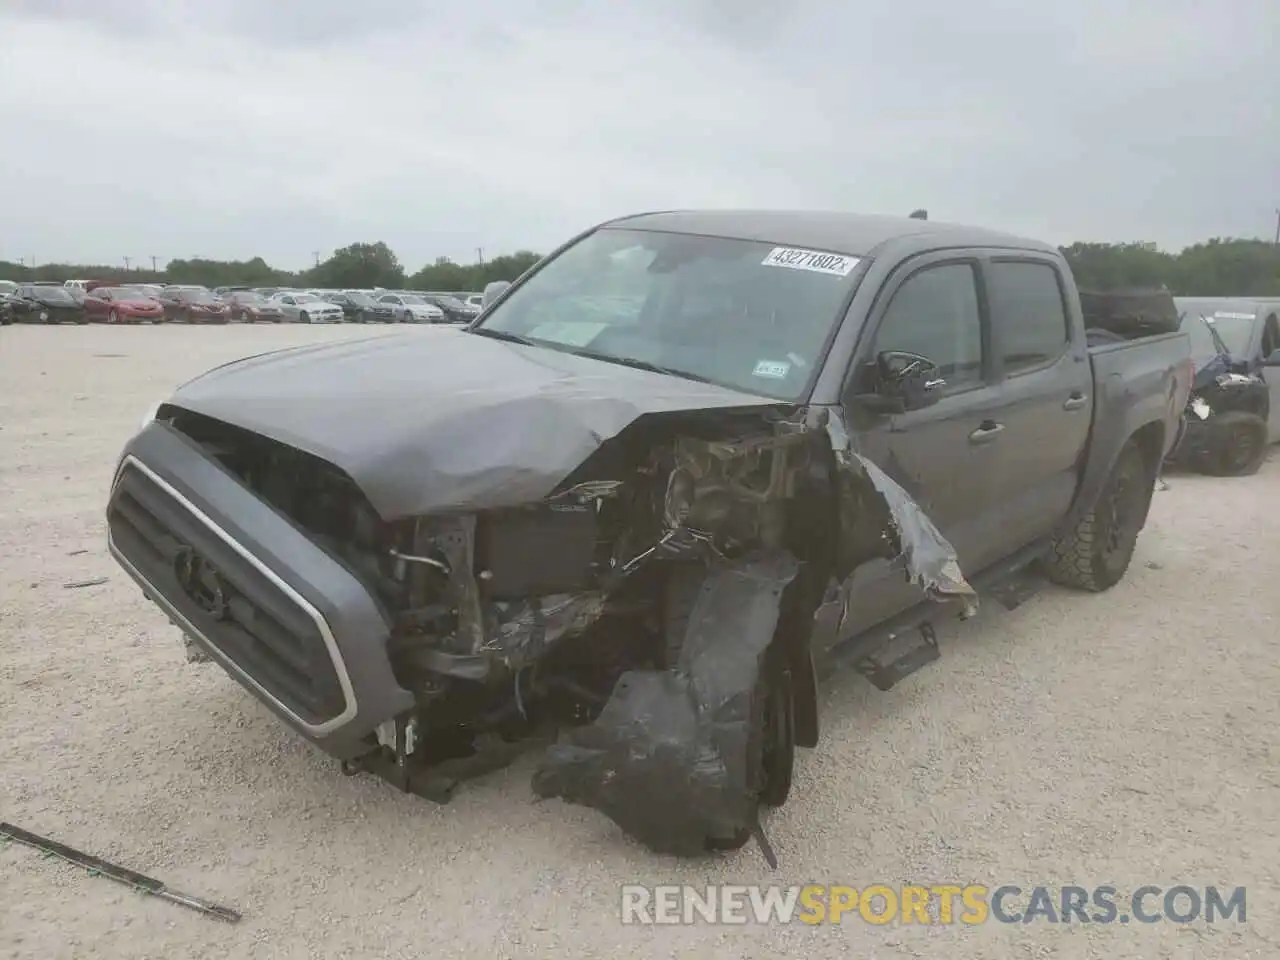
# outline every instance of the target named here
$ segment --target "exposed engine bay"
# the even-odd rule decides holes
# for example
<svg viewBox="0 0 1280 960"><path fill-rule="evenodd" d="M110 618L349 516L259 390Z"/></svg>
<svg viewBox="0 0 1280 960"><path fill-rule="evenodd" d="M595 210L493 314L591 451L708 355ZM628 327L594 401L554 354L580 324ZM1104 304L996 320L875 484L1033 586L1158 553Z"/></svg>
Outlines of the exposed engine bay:
<svg viewBox="0 0 1280 960"><path fill-rule="evenodd" d="M346 773L372 772L431 799L446 801L461 780L512 761L531 741L566 728L534 779L538 793L596 806L655 849L691 853L710 845L740 845L754 834L768 851L755 813L757 801L781 804L789 786L794 730L792 685L808 681L808 634L822 589L857 563L849 544L868 556L909 556L908 575L931 594L971 595L948 544L900 488L868 462L860 484L833 484L832 435L799 418L756 412L679 418L650 431L642 443L606 445L539 503L384 520L349 477L316 456L203 415L173 408L169 422L356 575L380 603L391 626L387 652L397 682L414 697L414 707L371 733L365 755L343 763ZM831 530L835 496L866 529ZM809 599L787 603L787 590L802 583ZM797 656L778 638L789 632L800 639Z"/></svg>

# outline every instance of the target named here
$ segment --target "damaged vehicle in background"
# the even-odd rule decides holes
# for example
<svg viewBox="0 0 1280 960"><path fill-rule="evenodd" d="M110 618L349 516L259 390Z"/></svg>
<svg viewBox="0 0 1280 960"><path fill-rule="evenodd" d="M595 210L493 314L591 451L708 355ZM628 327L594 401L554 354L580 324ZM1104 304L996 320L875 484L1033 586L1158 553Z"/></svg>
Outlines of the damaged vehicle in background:
<svg viewBox="0 0 1280 960"><path fill-rule="evenodd" d="M912 219L833 214L716 211L645 214L608 222L575 238L504 289L486 288L487 312L472 326L298 347L225 364L185 384L150 413L119 461L107 508L109 547L116 560L185 635L193 651L216 662L300 734L355 773L375 773L403 789L443 802L464 778L502 764L556 729L533 779L535 793L597 808L652 849L682 856L758 840L771 860L759 813L788 799L797 748L819 744L818 675L849 663L882 690L940 656L933 620L973 614L981 589L1011 607L1029 594L1023 572L1038 561L1056 582L1102 592L1125 575L1190 386L1188 337L1174 330L1090 348L1071 270L1054 246L989 231Z"/></svg>
<svg viewBox="0 0 1280 960"><path fill-rule="evenodd" d="M1256 473L1265 459L1269 446L1280 441L1280 302L1231 298L1174 298L1184 331L1189 334L1195 370L1193 389L1187 410L1185 435L1170 457L1170 462L1217 476L1244 476Z"/></svg>

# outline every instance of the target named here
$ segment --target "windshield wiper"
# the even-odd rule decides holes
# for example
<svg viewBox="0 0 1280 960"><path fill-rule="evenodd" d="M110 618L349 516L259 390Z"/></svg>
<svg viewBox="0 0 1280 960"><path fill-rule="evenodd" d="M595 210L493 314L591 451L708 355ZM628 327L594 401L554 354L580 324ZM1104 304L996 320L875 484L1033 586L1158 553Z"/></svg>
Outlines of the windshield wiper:
<svg viewBox="0 0 1280 960"><path fill-rule="evenodd" d="M469 329L471 333L485 336L496 339L528 346L535 346L539 345L536 341L507 331L485 327L477 327Z"/></svg>
<svg viewBox="0 0 1280 960"><path fill-rule="evenodd" d="M714 382L702 376L685 371L652 363L648 361L638 359L588 351L574 350L568 351L573 355L666 375L702 383L713 384Z"/></svg>

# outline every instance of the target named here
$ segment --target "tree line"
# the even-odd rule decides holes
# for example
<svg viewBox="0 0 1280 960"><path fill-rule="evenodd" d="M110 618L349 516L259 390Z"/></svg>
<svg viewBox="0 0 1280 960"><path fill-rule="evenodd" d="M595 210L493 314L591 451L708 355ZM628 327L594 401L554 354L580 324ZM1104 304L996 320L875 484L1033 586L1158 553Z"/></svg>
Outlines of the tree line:
<svg viewBox="0 0 1280 960"><path fill-rule="evenodd" d="M330 288L373 288L460 291L480 291L490 281L515 279L541 258L527 249L466 265L443 257L409 275L393 252L384 242L352 244L339 250L313 268L299 272L279 270L258 257L245 261L223 261L204 259L170 260L163 270L153 271L102 265L45 264L34 267L0 260L0 280L62 280L77 278L145 282L264 286L273 285ZM1098 290L1165 289L1176 295L1223 296L1280 296L1280 244L1254 239L1214 238L1171 254L1149 243L1074 243L1062 249L1081 287Z"/></svg>
<svg viewBox="0 0 1280 960"><path fill-rule="evenodd" d="M498 280L514 280L540 259L540 254L524 250L465 265L443 257L409 275L386 243L356 243L340 249L311 269L296 272L275 268L259 257L243 261L226 261L207 259L170 259L162 270L132 269L108 265L52 263L31 266L0 260L0 279L19 281L64 281L70 279L110 280L139 283L149 282L199 284L211 287L238 285L255 286L291 286L342 289L375 288L481 292L486 284Z"/></svg>

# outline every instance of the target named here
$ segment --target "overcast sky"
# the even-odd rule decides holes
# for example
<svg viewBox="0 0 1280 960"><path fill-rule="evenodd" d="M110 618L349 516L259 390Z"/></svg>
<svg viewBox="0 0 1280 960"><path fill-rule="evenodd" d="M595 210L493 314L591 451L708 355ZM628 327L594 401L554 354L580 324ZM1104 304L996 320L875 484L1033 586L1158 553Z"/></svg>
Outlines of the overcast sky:
<svg viewBox="0 0 1280 960"><path fill-rule="evenodd" d="M1050 240L1153 240L1172 249L1214 235L1271 237L1280 200L1280 1L1157 0L808 2L801 0L432 1L426 0L1 0L0 16L0 258L107 263L158 257L264 258L293 269L350 242L385 239L411 271L442 254L466 262L522 247L543 251L590 223L637 210L698 206L831 208L900 214L925 205L933 218L1010 229Z"/></svg>

